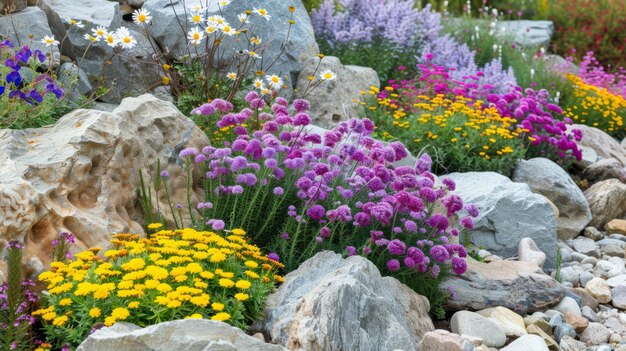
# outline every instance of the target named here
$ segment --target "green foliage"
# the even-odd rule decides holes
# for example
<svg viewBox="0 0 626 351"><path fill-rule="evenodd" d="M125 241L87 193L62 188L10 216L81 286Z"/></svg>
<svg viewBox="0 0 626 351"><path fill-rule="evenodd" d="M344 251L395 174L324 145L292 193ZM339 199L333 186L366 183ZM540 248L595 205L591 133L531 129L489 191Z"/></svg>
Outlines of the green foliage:
<svg viewBox="0 0 626 351"><path fill-rule="evenodd" d="M563 56L575 55L580 59L589 51L593 51L597 59L604 65L611 65L612 69L626 66L626 45L623 34L626 30L626 3L622 0L554 0L550 9L549 19L553 21L555 26L555 31L552 43L554 50Z"/></svg>
<svg viewBox="0 0 626 351"><path fill-rule="evenodd" d="M29 311L23 307L28 307L28 302L25 297L24 288L22 285L22 258L23 254L21 246L15 242L11 242L7 250L8 275L6 285L0 286L0 321L0 348L3 350L12 350L25 351L31 349L31 345L30 324L25 320L20 320L20 317L25 316Z"/></svg>
<svg viewBox="0 0 626 351"><path fill-rule="evenodd" d="M333 47L329 46L327 42L323 41L319 42L320 50L323 54L339 57L343 65L355 65L373 68L377 73L381 82L394 78L398 67L403 65L412 68L417 54L417 49L412 50L404 48L402 52L385 40L378 39L370 43L361 43L357 42L343 43L337 43Z"/></svg>
<svg viewBox="0 0 626 351"><path fill-rule="evenodd" d="M521 88L546 89L552 97L559 95L559 102L563 104L573 97L574 87L571 81L566 78L564 72L571 68L569 63L561 64L553 62L551 57L545 55L546 48L532 47L527 48L516 45L513 36L493 33L489 21L483 20L460 19L459 21L446 23L445 31L450 34L476 52L475 62L479 67L483 67L488 63L497 58L501 58L503 69L512 68L518 84Z"/></svg>
<svg viewBox="0 0 626 351"><path fill-rule="evenodd" d="M315 9L319 8L319 7L323 1L324 0L303 0L303 4L308 12L309 12L313 9Z"/></svg>

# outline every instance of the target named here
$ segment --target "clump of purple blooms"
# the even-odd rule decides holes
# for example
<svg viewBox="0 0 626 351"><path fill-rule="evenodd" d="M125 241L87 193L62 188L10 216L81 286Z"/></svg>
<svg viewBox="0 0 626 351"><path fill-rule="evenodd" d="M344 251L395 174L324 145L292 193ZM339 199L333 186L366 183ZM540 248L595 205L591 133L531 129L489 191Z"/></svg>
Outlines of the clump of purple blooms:
<svg viewBox="0 0 626 351"><path fill-rule="evenodd" d="M0 95L7 94L9 99L19 98L29 104L35 105L43 102L44 97L48 94L52 94L58 99L62 98L64 92L54 79L46 74L39 74L34 81L26 84L22 75L20 72L23 66L34 65L38 65L46 61L46 55L38 49L33 51L27 46L23 46L13 55L5 59L4 64L4 69L0 71L6 71L0 83ZM13 48L14 46L8 39L0 43L0 49L7 48Z"/></svg>
<svg viewBox="0 0 626 351"><path fill-rule="evenodd" d="M465 270L466 249L461 245L453 244L455 236L473 226L472 218L478 215L476 206L465 206L460 197L454 193L455 183L449 179L439 180L431 171L432 161L426 153L414 162L414 166L397 166L398 162L406 161L410 156L401 142L384 143L370 137L376 126L368 119L353 119L321 134L309 132L309 103L303 100L294 100L292 113L286 100L279 98L259 104L261 97L254 91L245 96L251 107L240 111L200 108L195 111L220 115L218 125L239 128L238 137L232 142L226 142L223 147L207 146L200 150L190 149L181 151L181 156L194 160L194 167L200 168L206 177L202 185L206 196L202 203L209 203L213 206L192 206L200 209L207 227L245 228L257 244L274 252L286 266L287 270L293 269L320 250L329 249L351 255L365 255L386 272L395 274L404 281L421 274L440 279L440 273L451 271L461 275Z"/></svg>

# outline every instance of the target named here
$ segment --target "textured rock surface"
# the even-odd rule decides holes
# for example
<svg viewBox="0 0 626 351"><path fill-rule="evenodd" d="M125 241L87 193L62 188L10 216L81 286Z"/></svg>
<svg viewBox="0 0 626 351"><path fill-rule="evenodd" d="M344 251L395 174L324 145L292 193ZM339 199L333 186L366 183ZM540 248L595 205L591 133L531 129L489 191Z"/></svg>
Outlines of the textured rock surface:
<svg viewBox="0 0 626 351"><path fill-rule="evenodd" d="M468 270L461 276L452 277L441 284L444 289L448 288L455 292L456 298L448 300L448 307L453 310L480 310L492 307L501 306L508 308L521 315L545 309L559 302L564 295L565 291L561 284L542 272L538 266L529 262L503 261L494 262L486 264L467 258Z"/></svg>
<svg viewBox="0 0 626 351"><path fill-rule="evenodd" d="M610 221L609 221L605 227L607 234L619 234L626 235L626 220L622 219L614 219Z"/></svg>
<svg viewBox="0 0 626 351"><path fill-rule="evenodd" d="M347 65L343 66L338 58L326 55L321 61L316 57L305 62L299 76L298 80L296 97L304 96L311 104L311 114L314 124L326 128L331 128L341 121L357 116L363 111L364 107L359 103L362 99L361 91L368 91L370 86L380 87L380 82L376 72L371 68ZM311 82L306 78L314 74L319 80L319 73L329 69L338 76L335 80L324 82L314 89L307 93L306 89Z"/></svg>
<svg viewBox="0 0 626 351"><path fill-rule="evenodd" d="M450 321L450 327L452 332L461 335L467 335L473 337L481 338L485 345L492 347L500 347L504 345L506 341L505 332L492 320L474 312L466 311L457 311L452 317Z"/></svg>
<svg viewBox="0 0 626 351"><path fill-rule="evenodd" d="M516 313L504 307L496 307L483 310L476 312L483 316L491 318L496 321L499 326L505 333L506 337L519 337L526 334L524 319Z"/></svg>
<svg viewBox="0 0 626 351"><path fill-rule="evenodd" d="M52 35L45 13L39 7L28 7L19 12L4 16L0 15L0 36L4 39L10 39L14 44L16 48L27 45L33 50L37 49L47 54L52 53L53 61L53 66L57 66L60 61L60 53L58 47L54 46L50 48L41 43L41 39L47 35ZM31 34L33 38L32 41L29 37ZM58 37L56 39L60 41L62 39Z"/></svg>
<svg viewBox="0 0 626 351"><path fill-rule="evenodd" d="M539 336L535 335L524 335L511 343L505 347L500 350L503 351L549 351L549 350L543 339Z"/></svg>
<svg viewBox="0 0 626 351"><path fill-rule="evenodd" d="M285 91L289 97L296 82L297 74L305 61L317 55L319 51L315 38L314 33L308 13L300 0L250 0L246 1L234 1L220 12L217 1L209 2L208 15L222 15L231 24L240 23L236 16L253 8L265 8L272 17L269 22L257 16L253 16L255 34L265 42L269 42L269 46L261 53L265 62L272 62L279 58L267 73L274 74L279 74L285 78L285 83L288 87ZM180 27L175 11L183 23L187 23L185 16L184 1L178 0L150 0L145 2L144 7L151 12L154 17L154 23L160 24L150 28L150 32L161 48L166 48L174 54L184 52L187 45L186 32L171 29ZM243 41L229 46L229 50L221 58L225 61L238 50L247 48L247 42ZM288 21L290 17L289 7L294 6L293 20L297 23L291 28L288 38ZM279 57L282 45L288 40L283 54Z"/></svg>
<svg viewBox="0 0 626 351"><path fill-rule="evenodd" d="M623 217L626 213L626 184L622 183L616 179L609 179L595 184L584 192L590 207L593 217L590 225L597 228L603 228L610 220Z"/></svg>
<svg viewBox="0 0 626 351"><path fill-rule="evenodd" d="M546 257L545 253L540 250L537 246L535 242L530 238L522 238L519 245L518 252L518 256L520 261L524 261L533 263L539 266L539 267L543 267Z"/></svg>
<svg viewBox="0 0 626 351"><path fill-rule="evenodd" d="M451 333L445 330L438 329L437 330L426 333L421 341L417 350L420 351L471 351L475 350L475 346L458 334Z"/></svg>
<svg viewBox="0 0 626 351"><path fill-rule="evenodd" d="M555 204L559 210L559 216L557 219L557 234L559 239L564 240L574 238L579 235L591 220L591 213L586 199L583 193L566 171L563 170L560 166L548 159L544 158L534 158L529 160L521 160L518 164L514 172L512 179L513 181L528 184L533 192L538 193L548 198L551 202Z"/></svg>
<svg viewBox="0 0 626 351"><path fill-rule="evenodd" d="M463 198L464 203L475 203L480 209L480 215L475 221L475 229L470 232L470 240L477 246L482 247L497 255L504 257L512 257L517 255L519 242L524 237L532 238L540 249L547 255L545 266L548 269L554 268L556 261L556 233L557 223L555 214L549 202L544 196L533 193L528 185L521 183L516 183L501 175L493 172L471 172L469 173L453 173L447 176L455 181L457 186L456 193Z"/></svg>
<svg viewBox="0 0 626 351"><path fill-rule="evenodd" d="M617 159L623 166L626 166L626 152L620 147L620 143L604 132L596 128L584 125L576 124L568 126L568 130L573 128L580 129L583 134L582 140L577 142L580 145L592 148L600 158L606 159L611 158Z"/></svg>
<svg viewBox="0 0 626 351"><path fill-rule="evenodd" d="M257 323L254 328L270 336L271 342L282 345L291 350L390 350L398 349L415 350L424 334L435 329L428 315L429 305L427 299L391 277L381 277L377 268L369 261L361 257L355 256L344 259L341 255L325 251L304 262L298 269L285 276L285 282L268 298L264 320Z"/></svg>
<svg viewBox="0 0 626 351"><path fill-rule="evenodd" d="M608 342L611 333L608 328L603 325L599 323L591 322L588 326L580 335L580 341L587 343L589 345L599 345Z"/></svg>
<svg viewBox="0 0 626 351"><path fill-rule="evenodd" d="M546 46L549 44L554 32L554 26L552 21L542 21L520 20L513 20L509 21L497 21L497 30L501 33L514 36L515 43L525 47Z"/></svg>
<svg viewBox="0 0 626 351"><path fill-rule="evenodd" d="M208 142L205 134L171 104L158 100L149 94L136 98L127 98L111 113L92 110L77 110L63 117L52 127L17 131L0 129L0 241L17 240L25 243L26 261L35 256L47 264L51 251L50 243L62 231L72 232L78 239L78 249L96 246L105 246L112 233L131 231L141 233L142 229L137 221L141 219L137 201L139 182L138 170L143 168L145 180L149 183L156 170L156 163L160 158L163 169L167 168L169 162L175 162L179 151L186 147L204 147ZM179 167L171 166L169 186L172 190L185 186Z"/></svg>
<svg viewBox="0 0 626 351"><path fill-rule="evenodd" d="M274 351L287 350L283 347L266 343L248 335L242 330L221 322L206 320L185 319L161 323L143 328L127 323L118 323L110 327L101 329L92 334L78 347L77 351L99 351L122 350L145 351L199 350L208 351Z"/></svg>
<svg viewBox="0 0 626 351"><path fill-rule="evenodd" d="M618 160L614 158L606 158L592 164L585 168L581 176L592 182L595 182L604 180L614 178L618 179L623 182L626 182L626 167Z"/></svg>

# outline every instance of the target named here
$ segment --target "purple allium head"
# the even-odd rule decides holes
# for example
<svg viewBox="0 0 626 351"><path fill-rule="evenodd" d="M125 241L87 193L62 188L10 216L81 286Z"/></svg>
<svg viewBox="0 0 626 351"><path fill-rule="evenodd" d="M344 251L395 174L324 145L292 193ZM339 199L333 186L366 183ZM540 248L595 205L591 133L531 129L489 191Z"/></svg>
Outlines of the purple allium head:
<svg viewBox="0 0 626 351"><path fill-rule="evenodd" d="M294 117L293 125L296 126L306 126L310 124L311 120L311 117L306 113L302 112L297 114Z"/></svg>
<svg viewBox="0 0 626 351"><path fill-rule="evenodd" d="M212 223L212 229L215 230L223 230L225 226L225 224L223 220L218 220L220 219L216 220Z"/></svg>
<svg viewBox="0 0 626 351"><path fill-rule="evenodd" d="M259 97L258 93L254 91L251 91L246 94L245 99L246 102L250 103L254 100L259 98Z"/></svg>
<svg viewBox="0 0 626 351"><path fill-rule="evenodd" d="M466 272L467 268L467 264L465 260L463 258L457 257L453 257L451 262L452 268L455 274L460 275Z"/></svg>
<svg viewBox="0 0 626 351"><path fill-rule="evenodd" d="M197 155L198 153L198 151L194 148L187 148L180 151L179 156L181 158L183 158Z"/></svg>
<svg viewBox="0 0 626 351"><path fill-rule="evenodd" d="M346 246L347 255L349 256L353 256L357 255L356 248L353 246Z"/></svg>
<svg viewBox="0 0 626 351"><path fill-rule="evenodd" d="M394 255L400 255L404 254L406 249L406 245L401 241L397 239L395 239L389 242L387 247L390 253Z"/></svg>
<svg viewBox="0 0 626 351"><path fill-rule="evenodd" d="M330 229L326 226L324 226L320 231L320 236L322 236L324 238L329 238L331 234L331 233Z"/></svg>
<svg viewBox="0 0 626 351"><path fill-rule="evenodd" d="M231 191L231 193L236 195L241 194L245 191L244 190L243 187L239 185L234 185L236 186L232 186Z"/></svg>
<svg viewBox="0 0 626 351"><path fill-rule="evenodd" d="M425 172L429 172L432 166L432 160L428 154L425 153L421 155L416 164L416 173L421 174Z"/></svg>
<svg viewBox="0 0 626 351"><path fill-rule="evenodd" d="M387 268L392 272L394 272L400 269L400 262L396 259L392 259L387 262Z"/></svg>
<svg viewBox="0 0 626 351"><path fill-rule="evenodd" d="M469 230L473 230L474 228L474 223L471 217L467 216L461 218L460 222L463 227Z"/></svg>
<svg viewBox="0 0 626 351"><path fill-rule="evenodd" d="M296 111L296 112L300 113L301 112L305 112L309 110L310 106L309 102L307 100L303 99L297 99L293 101L293 105Z"/></svg>
<svg viewBox="0 0 626 351"><path fill-rule="evenodd" d="M450 257L448 250L443 246L439 245L435 245L437 246L433 246L430 250L430 255L435 261L439 262L443 262L447 261Z"/></svg>
<svg viewBox="0 0 626 351"><path fill-rule="evenodd" d="M284 232L286 233L282 233L281 236L281 238L285 240L289 240L290 237L288 233Z"/></svg>
<svg viewBox="0 0 626 351"><path fill-rule="evenodd" d="M320 205L317 204L312 206L307 210L307 215L313 219L314 220L318 221L322 220L325 214L325 209Z"/></svg>
<svg viewBox="0 0 626 351"><path fill-rule="evenodd" d="M367 213L361 212L357 212L354 217L354 221L353 225L360 227L364 227L368 226L371 222L371 217Z"/></svg>
<svg viewBox="0 0 626 351"><path fill-rule="evenodd" d="M271 253L269 253L267 257L269 257L267 258L273 261L278 262L280 261L280 258L278 254L273 252Z"/></svg>
<svg viewBox="0 0 626 351"><path fill-rule="evenodd" d="M465 207L465 209L471 217L475 218L478 217L479 213L479 208L474 204L467 204Z"/></svg>
<svg viewBox="0 0 626 351"><path fill-rule="evenodd" d="M273 194L277 196L283 195L284 193L284 189L281 187L275 187L273 190Z"/></svg>
<svg viewBox="0 0 626 351"><path fill-rule="evenodd" d="M167 170L163 170L160 172L160 176L164 178L166 178L170 176L169 172Z"/></svg>

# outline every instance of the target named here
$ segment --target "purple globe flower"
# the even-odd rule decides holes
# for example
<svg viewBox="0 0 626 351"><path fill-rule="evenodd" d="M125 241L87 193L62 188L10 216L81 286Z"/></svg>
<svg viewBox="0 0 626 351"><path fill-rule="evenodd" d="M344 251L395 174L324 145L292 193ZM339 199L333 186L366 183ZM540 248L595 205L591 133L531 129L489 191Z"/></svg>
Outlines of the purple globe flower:
<svg viewBox="0 0 626 351"><path fill-rule="evenodd" d="M267 258L276 262L279 262L280 260L280 258L278 254L273 252L271 253L269 253L267 257L269 257Z"/></svg>
<svg viewBox="0 0 626 351"><path fill-rule="evenodd" d="M395 240L390 241L387 247L390 253L394 255L400 255L404 254L406 249L406 245L401 241L397 239L393 239Z"/></svg>
<svg viewBox="0 0 626 351"><path fill-rule="evenodd" d="M465 260L461 258L457 257L453 257L451 265L452 265L452 270L453 270L455 274L460 275L466 272L467 268L467 264Z"/></svg>
<svg viewBox="0 0 626 351"><path fill-rule="evenodd" d="M400 266L400 262L396 259L392 259L387 262L387 268L392 272L399 270Z"/></svg>
<svg viewBox="0 0 626 351"><path fill-rule="evenodd" d="M314 220L318 221L322 220L325 214L325 209L320 205L316 204L307 210L307 215L313 219Z"/></svg>

